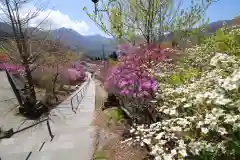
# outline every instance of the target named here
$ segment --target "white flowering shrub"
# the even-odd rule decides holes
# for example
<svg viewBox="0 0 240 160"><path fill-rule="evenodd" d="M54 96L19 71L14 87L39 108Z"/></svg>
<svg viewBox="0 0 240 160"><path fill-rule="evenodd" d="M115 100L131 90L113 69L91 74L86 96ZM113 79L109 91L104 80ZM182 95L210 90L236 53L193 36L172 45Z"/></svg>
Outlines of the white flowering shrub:
<svg viewBox="0 0 240 160"><path fill-rule="evenodd" d="M156 96L155 104L161 118L159 122L148 125L142 125L134 126L130 131L133 137L127 141L140 143L142 145L147 145L151 150L150 154L157 160L204 159L240 159L240 71L240 60L238 56L230 54L214 52L214 48L206 48L209 46L205 44L201 46L197 46L186 51L186 56L184 56L173 66L171 71L164 69L158 70L163 66L156 66L152 71L160 82Z"/></svg>

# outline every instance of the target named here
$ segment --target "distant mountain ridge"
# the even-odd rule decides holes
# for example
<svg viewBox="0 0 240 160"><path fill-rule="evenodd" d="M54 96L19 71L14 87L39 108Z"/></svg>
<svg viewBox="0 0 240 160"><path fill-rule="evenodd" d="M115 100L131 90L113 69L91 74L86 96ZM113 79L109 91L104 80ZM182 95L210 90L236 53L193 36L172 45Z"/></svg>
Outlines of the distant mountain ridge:
<svg viewBox="0 0 240 160"><path fill-rule="evenodd" d="M34 38L39 39L49 38L51 40L60 40L62 43L64 45L71 48L72 50L84 52L86 55L91 56L99 57L103 55L103 51L106 56L112 53L116 48L115 40L111 38L107 38L100 35L96 35L84 36L80 34L76 31L72 29L66 28L61 28L49 31L45 31L34 28L28 28L28 32L34 31L32 35L33 35ZM8 24L0 22L0 39L4 37L11 37L13 36L13 32L11 26Z"/></svg>
<svg viewBox="0 0 240 160"><path fill-rule="evenodd" d="M106 55L107 55L114 51L116 49L116 45L114 43L114 39L104 37L100 35L96 35L84 36L75 31L71 29L63 28L59 28L61 29L58 29L51 31L51 34L54 39L60 39L63 43L71 48L71 49L76 50L83 50L88 53L87 54L87 55L94 56L100 56L103 54L103 50Z"/></svg>
<svg viewBox="0 0 240 160"><path fill-rule="evenodd" d="M33 32L34 37L38 39L38 38L41 39L49 36L50 40L60 40L65 46L69 47L73 50L80 51L84 53L89 56L101 57L103 55L103 51L106 56L113 52L116 48L117 47L116 42L113 38L107 38L100 35L95 35L85 36L80 34L76 31L72 29L66 28L60 28L53 30L49 31L45 31L37 29L36 28L36 32ZM210 34L215 33L217 29L223 27L224 23L225 23L230 26L234 25L234 20L222 20L210 23L209 23L205 31L204 30L204 34ZM0 22L0 40L2 36L3 37L11 37L12 35L12 29L10 25L5 23ZM165 38L168 40L171 40L173 33L169 33L171 34L167 34ZM28 32L29 31L35 30L35 28L28 28Z"/></svg>
<svg viewBox="0 0 240 160"><path fill-rule="evenodd" d="M233 20L221 20L214 22L209 23L205 28L203 32L200 33L204 35L209 35L213 34L219 29L223 27L224 27L224 25L228 26L232 26L238 24L240 24L239 22L235 21L235 19L231 19ZM171 32L165 35L165 40L167 41L172 39L174 32ZM189 29L189 31L193 30L193 28L191 29Z"/></svg>

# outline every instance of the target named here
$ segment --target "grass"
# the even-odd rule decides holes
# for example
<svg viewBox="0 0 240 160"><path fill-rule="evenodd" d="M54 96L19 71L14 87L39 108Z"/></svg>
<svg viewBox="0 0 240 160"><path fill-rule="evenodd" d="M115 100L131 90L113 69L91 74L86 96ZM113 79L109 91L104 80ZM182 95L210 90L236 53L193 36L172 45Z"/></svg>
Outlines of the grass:
<svg viewBox="0 0 240 160"><path fill-rule="evenodd" d="M109 120L113 122L114 123L120 123L124 120L124 116L123 111L119 110L121 109L115 108L113 109L111 109L106 112L106 114Z"/></svg>
<svg viewBox="0 0 240 160"><path fill-rule="evenodd" d="M94 156L93 160L107 160L107 153L104 151L97 151L94 155Z"/></svg>

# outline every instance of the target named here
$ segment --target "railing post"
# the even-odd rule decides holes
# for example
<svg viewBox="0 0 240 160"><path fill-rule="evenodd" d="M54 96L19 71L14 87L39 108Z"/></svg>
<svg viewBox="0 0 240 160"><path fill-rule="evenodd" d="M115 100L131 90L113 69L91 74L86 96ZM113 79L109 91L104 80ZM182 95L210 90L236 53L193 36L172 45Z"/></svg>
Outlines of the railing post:
<svg viewBox="0 0 240 160"><path fill-rule="evenodd" d="M73 97L71 100L71 106L72 110L76 115L76 111L74 111L73 102L72 101Z"/></svg>
<svg viewBox="0 0 240 160"><path fill-rule="evenodd" d="M79 100L78 95L76 95L77 99L78 104L79 102Z"/></svg>
<svg viewBox="0 0 240 160"><path fill-rule="evenodd" d="M86 84L84 85L80 91L75 94L77 95L74 95L71 99L71 103L70 101L72 110L76 115L76 111L78 110L78 106L77 107L75 111L74 109L73 102L72 102L74 97L78 96L77 97L77 101L78 105L79 105L82 100L87 89L90 82L90 79L88 79ZM79 95L77 94L80 94L80 98L78 97Z"/></svg>
<svg viewBox="0 0 240 160"><path fill-rule="evenodd" d="M47 125L49 134L51 138L51 142L54 137L54 135L53 135L50 127L49 120L47 120Z"/></svg>

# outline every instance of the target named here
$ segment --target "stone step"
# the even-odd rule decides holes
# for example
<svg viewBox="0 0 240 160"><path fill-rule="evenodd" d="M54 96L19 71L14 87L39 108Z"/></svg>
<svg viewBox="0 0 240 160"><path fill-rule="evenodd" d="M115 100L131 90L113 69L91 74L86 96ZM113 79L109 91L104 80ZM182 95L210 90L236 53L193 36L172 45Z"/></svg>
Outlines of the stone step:
<svg viewBox="0 0 240 160"><path fill-rule="evenodd" d="M90 160L92 157L94 147L92 147L94 142L95 136L95 132L94 128L82 127L84 128L73 129L61 131L57 132L52 141L47 141L39 152L33 152L29 160L59 160L64 160L68 159L73 160Z"/></svg>
<svg viewBox="0 0 240 160"><path fill-rule="evenodd" d="M1 153L0 158L2 160L26 160L27 156L28 158L29 152L24 152L22 153L10 153L12 154L6 153Z"/></svg>
<svg viewBox="0 0 240 160"><path fill-rule="evenodd" d="M69 128L59 130L54 132L54 137L51 142L51 137L47 134L45 138L39 136L39 135L32 136L24 139L22 138L14 138L4 139L1 141L0 150L0 155L3 155L4 159L8 160L9 159L13 159L18 155L24 159L29 152L38 152L41 147L43 144L41 151L52 150L80 148L83 146L88 148L90 148L86 146L92 145L95 135L95 128L93 127L83 127L79 128Z"/></svg>
<svg viewBox="0 0 240 160"><path fill-rule="evenodd" d="M71 127L67 128L67 127L63 129L55 130L53 133L54 137L53 141L54 141L59 137L61 137L61 135L65 135L64 134L76 136L76 138L80 138L79 137L81 138L87 135L92 137L93 136L94 136L96 128L95 127L83 126L85 127L72 128L74 127L69 128Z"/></svg>
<svg viewBox="0 0 240 160"><path fill-rule="evenodd" d="M57 128L59 127L51 127L52 134L56 135L56 134L68 132L72 131L76 131L77 130L79 132L86 130L89 128L90 131L91 129L93 128L86 125L78 126L70 126L72 125L65 126L67 125Z"/></svg>
<svg viewBox="0 0 240 160"><path fill-rule="evenodd" d="M52 150L46 150L38 152L33 152L28 160L91 160L92 158L93 152L93 148L91 151L90 149L92 144L86 142L82 144L82 147L80 147L72 148L71 144L61 144L61 146L65 146L65 148L60 148ZM71 147L69 148L66 147Z"/></svg>
<svg viewBox="0 0 240 160"><path fill-rule="evenodd" d="M28 137L24 139L12 138L7 139L3 139L1 142L0 149L0 155L6 154L4 155L10 154L23 153L27 153L33 151L38 151L41 146L42 145L44 141L48 141L50 140L50 136L48 139L43 139L40 137L35 137L31 136L33 137Z"/></svg>

